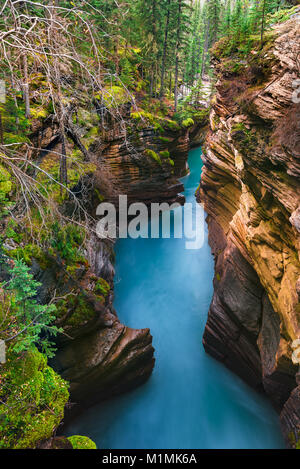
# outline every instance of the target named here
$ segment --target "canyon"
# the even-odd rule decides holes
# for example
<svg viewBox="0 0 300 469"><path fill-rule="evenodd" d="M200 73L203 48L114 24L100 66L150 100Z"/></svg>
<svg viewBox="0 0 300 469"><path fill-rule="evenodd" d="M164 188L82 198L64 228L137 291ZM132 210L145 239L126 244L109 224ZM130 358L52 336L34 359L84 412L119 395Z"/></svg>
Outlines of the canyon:
<svg viewBox="0 0 300 469"><path fill-rule="evenodd" d="M5 2L1 12L0 57L0 312L0 341L5 347L5 360L0 369L0 449L36 448L59 449L133 448L300 448L300 48L300 8L298 0L283 2L214 0L113 2L97 2L28 2ZM125 203L143 203L143 222L136 222L134 209L118 224ZM161 214L151 208L160 203L177 205L164 214L169 220L167 237ZM113 231L99 236L107 227L98 220L107 213L108 205L114 214ZM154 237L135 234L153 227ZM191 232L199 243L192 249ZM132 227L129 237L121 235Z"/></svg>
<svg viewBox="0 0 300 469"><path fill-rule="evenodd" d="M183 186L177 179L185 174L188 151L191 145L201 143L206 133L203 158L204 168L197 196L208 214L209 240L215 260L214 293L203 338L204 350L223 363L256 390L267 394L280 415L282 429L287 445L293 447L297 445L300 430L298 365L292 362L292 342L299 337L299 205L300 201L299 176L299 104L292 102L293 84L299 73L298 53L299 37L298 16L277 27L269 43L260 51L254 50L251 58L237 73L232 71L229 61L216 55L214 59L215 72L218 78L207 130L205 121L188 130L168 130L166 143L159 142L153 128L146 126L138 131L133 146L124 143L124 135L115 122L100 143L94 142L91 149L100 168L94 173L96 191L116 205L120 194L128 194L129 201L158 202L184 201L181 193ZM93 274L104 279L112 286L104 308L92 321L85 321L70 332L74 340L62 340L52 366L71 383L71 399L82 408L133 388L148 380L154 365L154 351L149 329L131 329L121 324L113 307L113 247L111 243L92 238L87 250L91 270L80 279L81 285L89 285L89 276ZM161 165L144 154L149 147L158 153L167 149L176 163L173 168L166 164Z"/></svg>

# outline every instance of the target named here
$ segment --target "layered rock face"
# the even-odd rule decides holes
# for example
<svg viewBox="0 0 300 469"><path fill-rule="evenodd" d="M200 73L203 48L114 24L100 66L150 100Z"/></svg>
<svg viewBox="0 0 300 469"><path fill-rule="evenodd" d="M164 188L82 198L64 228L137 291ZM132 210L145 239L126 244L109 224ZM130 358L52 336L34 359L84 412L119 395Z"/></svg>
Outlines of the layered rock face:
<svg viewBox="0 0 300 469"><path fill-rule="evenodd" d="M139 125L135 124L129 129L117 120L109 116L106 126L111 130L102 132L101 138L92 145L91 149L96 159L98 169L95 175L95 186L98 191L117 206L119 194L127 195L129 203L139 201L147 204L165 201L171 203L175 201L185 201L180 194L184 188L177 178L185 175L187 171L187 159L189 148L189 129L179 128L175 129L165 128L162 136L145 122ZM123 119L128 122L132 122L129 111L125 109L123 113Z"/></svg>
<svg viewBox="0 0 300 469"><path fill-rule="evenodd" d="M216 59L216 70L220 77L216 85L217 91L210 117L210 130L207 137L204 153L204 167L199 194L208 216L210 242L215 259L214 295L211 304L203 340L206 351L225 364L257 389L265 391L281 414L283 432L288 445L295 445L300 438L299 380L295 379L299 367L292 359L292 342L300 337L300 310L299 299L300 265L299 261L300 247L300 105L295 98L295 81L299 76L299 50L300 38L299 15L295 15L291 20L277 27L272 38L262 50L252 50L248 64L243 62L239 72L233 72L224 59Z"/></svg>

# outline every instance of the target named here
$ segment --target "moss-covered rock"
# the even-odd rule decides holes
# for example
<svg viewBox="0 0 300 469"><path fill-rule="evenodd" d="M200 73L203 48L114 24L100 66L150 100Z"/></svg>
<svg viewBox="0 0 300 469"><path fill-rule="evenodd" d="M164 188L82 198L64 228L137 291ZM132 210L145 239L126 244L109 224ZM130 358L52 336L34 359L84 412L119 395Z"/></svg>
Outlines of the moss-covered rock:
<svg viewBox="0 0 300 469"><path fill-rule="evenodd" d="M68 437L68 439L71 443L73 447L73 449L97 449L97 447L95 443L89 438L84 436L74 435L70 437Z"/></svg>
<svg viewBox="0 0 300 469"><path fill-rule="evenodd" d="M154 160L161 165L161 159L159 155L154 151L150 149L146 149L145 152L146 155L150 157Z"/></svg>
<svg viewBox="0 0 300 469"><path fill-rule="evenodd" d="M184 128L186 128L190 127L194 125L194 120L192 118L188 118L184 120L183 120L181 124Z"/></svg>
<svg viewBox="0 0 300 469"><path fill-rule="evenodd" d="M95 286L94 289L94 293L103 295L105 297L107 296L110 290L110 286L106 280L100 277L97 281Z"/></svg>
<svg viewBox="0 0 300 469"><path fill-rule="evenodd" d="M35 448L39 442L50 438L63 417L65 404L67 403L69 396L67 383L47 365L47 359L35 348L21 356L10 355L1 369L1 383L0 398L2 402L0 406L0 430L1 436L0 447L14 449Z"/></svg>

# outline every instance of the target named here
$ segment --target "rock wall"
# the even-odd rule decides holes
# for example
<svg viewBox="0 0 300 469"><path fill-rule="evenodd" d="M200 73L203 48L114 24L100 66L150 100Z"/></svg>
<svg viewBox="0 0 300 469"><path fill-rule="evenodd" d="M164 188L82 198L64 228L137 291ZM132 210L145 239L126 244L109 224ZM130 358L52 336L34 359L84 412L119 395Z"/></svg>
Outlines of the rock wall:
<svg viewBox="0 0 300 469"><path fill-rule="evenodd" d="M119 194L127 195L129 203L137 201L146 203L184 201L184 198L179 194L185 189L178 178L185 175L187 171L187 159L190 143L189 134L192 129L178 128L172 129L164 127L163 133L154 130L153 126L147 126L147 122L138 124L133 123L129 113L126 109L122 112L124 120L131 123L131 128L127 128L120 124L119 120L115 120L110 117L107 126L110 130L102 132L101 138L91 146L98 168L95 174L95 188L103 195L117 206ZM164 152L169 154L169 157L163 157Z"/></svg>
<svg viewBox="0 0 300 469"><path fill-rule="evenodd" d="M228 60L215 56L215 66L218 79L210 117L210 130L207 137L204 152L204 168L198 196L203 203L208 214L209 238L215 260L214 294L203 339L205 350L237 373L252 386L267 393L281 415L282 429L288 445L295 445L300 438L300 419L298 365L292 362L292 342L300 337L300 309L299 300L300 266L299 262L300 246L300 129L299 125L300 105L292 101L293 81L299 77L299 49L300 39L299 14L295 14L292 19L276 28L271 38L262 50L258 49L251 51L249 61L234 57L235 63L240 61L240 67L234 71Z"/></svg>

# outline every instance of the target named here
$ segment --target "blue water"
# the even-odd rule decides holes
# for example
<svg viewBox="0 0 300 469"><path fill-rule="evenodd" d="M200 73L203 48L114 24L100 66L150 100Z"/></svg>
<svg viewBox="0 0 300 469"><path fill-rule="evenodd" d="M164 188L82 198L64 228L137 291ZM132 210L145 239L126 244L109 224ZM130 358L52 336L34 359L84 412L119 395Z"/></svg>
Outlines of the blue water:
<svg viewBox="0 0 300 469"><path fill-rule="evenodd" d="M134 328L150 327L155 348L156 364L153 374L147 383L132 392L91 408L68 427L68 434L83 434L93 439L99 448L112 449L175 449L218 448L284 448L279 426L279 419L267 400L255 392L220 364L205 354L202 344L202 337L210 302L212 297L213 261L208 243L206 230L204 247L198 251L185 250L185 239L125 239L117 241L116 250L115 307L122 323ZM196 204L194 194L199 182L202 164L200 148L189 153L190 174L183 179L187 201Z"/></svg>

